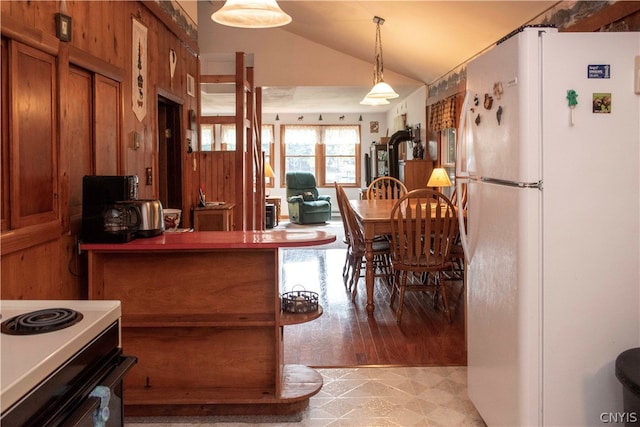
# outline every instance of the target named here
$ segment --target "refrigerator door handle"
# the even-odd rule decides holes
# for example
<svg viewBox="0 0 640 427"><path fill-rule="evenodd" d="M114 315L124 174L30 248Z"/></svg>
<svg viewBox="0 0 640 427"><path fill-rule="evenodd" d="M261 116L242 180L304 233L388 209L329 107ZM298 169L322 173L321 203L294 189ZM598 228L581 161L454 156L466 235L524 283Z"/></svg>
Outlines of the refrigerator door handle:
<svg viewBox="0 0 640 427"><path fill-rule="evenodd" d="M467 129L467 123L471 119L470 114L471 92L467 90L461 109L460 121L457 133L458 138L456 142L456 177L468 177L469 175L467 160L469 149L470 129Z"/></svg>
<svg viewBox="0 0 640 427"><path fill-rule="evenodd" d="M483 182L505 186L520 188L532 188L542 190L543 185L542 181L532 182L518 182L506 180L499 179L495 178L482 177L479 179Z"/></svg>
<svg viewBox="0 0 640 427"><path fill-rule="evenodd" d="M458 131L458 140L456 146L456 177L455 181L456 185L457 206L462 207L463 184L468 184L470 176L468 169L467 160L467 155L472 145L472 140L471 129L467 128L467 122L471 124L470 107L471 99L472 95L470 91L467 91L462 106L460 121ZM467 264L471 262L470 248L467 234L466 219L464 218L463 209L458 209L458 221L461 241Z"/></svg>

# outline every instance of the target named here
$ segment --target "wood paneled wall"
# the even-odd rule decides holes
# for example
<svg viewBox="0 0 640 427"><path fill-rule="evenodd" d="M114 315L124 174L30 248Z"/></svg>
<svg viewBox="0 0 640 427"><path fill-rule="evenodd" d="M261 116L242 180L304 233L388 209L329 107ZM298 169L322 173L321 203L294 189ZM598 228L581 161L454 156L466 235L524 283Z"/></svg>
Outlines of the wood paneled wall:
<svg viewBox="0 0 640 427"><path fill-rule="evenodd" d="M182 141L186 138L189 110L198 111L199 97L188 95L186 88L187 74L199 79L198 43L156 1L99 1L66 0L66 11L60 11L61 1L1 1L0 6L3 52L7 52L5 44L15 42L52 56L55 60L54 81L57 87L53 92L57 113L53 121L51 146L58 146L50 165L54 168L55 218L35 224L22 224L8 216L12 213L3 206L3 221L0 296L4 299L68 299L86 298L86 259L77 253L77 236L80 230L79 178L85 173L134 174L140 177L139 198L158 198L157 121L157 100L159 92L180 106ZM147 27L147 113L140 122L132 112L132 22L134 18ZM183 167L183 210L187 210L196 202L199 178L192 165L196 154L184 150L180 154ZM71 41L63 42L56 39L55 14L60 12L72 17ZM3 129L10 126L11 111L6 115L7 80L4 60L2 65L3 101ZM170 73L169 52L175 50L178 59L173 78ZM15 135L3 130L3 150L11 144ZM146 168L153 168L152 185L145 185ZM140 135L140 147L135 150L132 142L134 133ZM19 141L18 147L32 147L35 140ZM15 205L21 201L6 197L2 204ZM20 174L11 171L10 180L16 181ZM87 88L92 90L93 106L87 96ZM3 151L3 167L12 168L5 161L7 153ZM44 190L36 186L28 191L40 192ZM7 194L7 183L3 181L3 194ZM51 188L45 190L51 198Z"/></svg>

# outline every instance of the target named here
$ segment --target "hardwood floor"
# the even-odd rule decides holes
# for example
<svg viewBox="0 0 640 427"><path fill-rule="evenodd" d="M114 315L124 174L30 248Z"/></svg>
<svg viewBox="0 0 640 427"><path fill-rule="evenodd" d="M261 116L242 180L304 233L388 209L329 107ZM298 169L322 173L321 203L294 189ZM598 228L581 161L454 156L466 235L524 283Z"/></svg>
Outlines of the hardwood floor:
<svg viewBox="0 0 640 427"><path fill-rule="evenodd" d="M346 249L286 249L281 252L281 274L282 292L288 291L297 285L319 293L319 300L324 312L320 318L303 324L284 327L285 363L322 367L387 366L393 365L410 366L453 366L466 365L466 349L464 319L464 297L461 293L461 282L452 283L449 294L453 320L449 325L441 309L434 309L430 293L407 292L402 324L397 326L395 315L389 305L390 289L383 281L377 282L374 300L376 307L372 318L366 314L364 277L360 279L355 304L344 287L341 273Z"/></svg>

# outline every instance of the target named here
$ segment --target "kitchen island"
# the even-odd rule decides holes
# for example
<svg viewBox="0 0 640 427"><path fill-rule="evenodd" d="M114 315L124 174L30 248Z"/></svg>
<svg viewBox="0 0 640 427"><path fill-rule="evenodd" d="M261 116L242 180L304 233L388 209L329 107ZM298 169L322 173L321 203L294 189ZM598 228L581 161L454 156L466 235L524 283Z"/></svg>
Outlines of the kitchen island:
<svg viewBox="0 0 640 427"><path fill-rule="evenodd" d="M283 326L313 320L322 314L322 306L312 313L294 314L281 312L279 281L279 249L319 245L335 241L335 236L324 232L312 231L289 232L277 231L252 231L167 233L150 239L138 239L125 244L82 244L81 249L88 252L89 270L89 299L120 300L122 304L122 348L138 357L139 363L125 379L124 387L126 416L136 416L276 415L291 414L303 410L322 385L322 377L314 369L299 365L285 365L283 359Z"/></svg>

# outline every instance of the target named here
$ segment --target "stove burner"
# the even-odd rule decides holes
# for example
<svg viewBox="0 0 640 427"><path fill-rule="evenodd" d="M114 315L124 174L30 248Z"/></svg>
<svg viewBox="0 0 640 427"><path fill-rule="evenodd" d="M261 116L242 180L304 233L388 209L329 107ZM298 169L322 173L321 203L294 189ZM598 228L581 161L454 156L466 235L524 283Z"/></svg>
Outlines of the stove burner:
<svg viewBox="0 0 640 427"><path fill-rule="evenodd" d="M83 316L82 314L74 310L66 308L51 308L31 312L16 316L1 323L1 332L6 334L15 335L32 335L50 332L66 328L82 320Z"/></svg>

